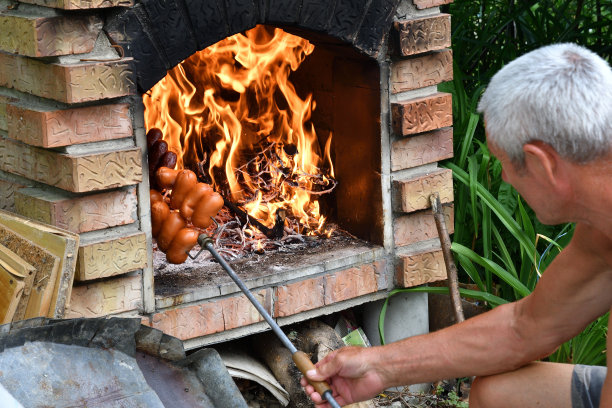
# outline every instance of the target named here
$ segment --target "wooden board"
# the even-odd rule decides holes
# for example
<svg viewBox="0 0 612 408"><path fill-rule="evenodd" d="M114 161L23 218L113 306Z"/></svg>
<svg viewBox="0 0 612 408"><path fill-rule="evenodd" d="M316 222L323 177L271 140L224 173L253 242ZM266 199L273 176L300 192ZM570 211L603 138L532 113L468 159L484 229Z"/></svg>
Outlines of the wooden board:
<svg viewBox="0 0 612 408"><path fill-rule="evenodd" d="M29 298L22 319L48 315L54 286L51 282L55 282L59 267L59 258L51 253L0 224L0 243L36 268L33 285L30 289Z"/></svg>
<svg viewBox="0 0 612 408"><path fill-rule="evenodd" d="M52 294L49 311L47 317L62 318L65 312L66 306L70 298L74 278L79 241L79 235L50 225L35 221L4 211L0 211L0 225L3 225L26 238L30 240L37 245L47 250L53 255L59 258L59 269L55 279L50 282L54 287Z"/></svg>
<svg viewBox="0 0 612 408"><path fill-rule="evenodd" d="M24 283L23 275L20 275L7 265L0 261L0 320L3 324L11 322L22 294L23 293Z"/></svg>
<svg viewBox="0 0 612 408"><path fill-rule="evenodd" d="M26 309L35 280L36 270L33 266L17 255L17 254L0 243L0 262L8 266L24 277L23 279L24 285L23 292L20 298L19 303L13 317L13 320L20 320L24 319Z"/></svg>

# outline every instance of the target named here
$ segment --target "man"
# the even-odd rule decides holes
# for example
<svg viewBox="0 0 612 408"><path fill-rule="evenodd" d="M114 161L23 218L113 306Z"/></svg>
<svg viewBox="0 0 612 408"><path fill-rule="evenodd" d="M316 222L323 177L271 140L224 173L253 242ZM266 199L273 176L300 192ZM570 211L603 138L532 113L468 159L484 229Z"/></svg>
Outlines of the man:
<svg viewBox="0 0 612 408"><path fill-rule="evenodd" d="M494 76L479 104L479 111L484 113L489 149L503 164L503 179L515 187L543 223L576 222L572 241L549 266L532 294L516 302L500 306L486 313L440 331L410 338L380 347L364 348L348 347L335 351L316 365L316 369L306 373L311 380L328 380L340 404L346 404L371 398L388 387L475 375L470 397L470 407L612 407L612 378L604 367L592 367L536 362L579 333L591 322L612 308L612 71L607 63L592 52L573 44L555 44L526 54L507 65ZM303 378L302 384L315 403L321 403L321 398ZM608 337L607 346L611 349L612 337Z"/></svg>

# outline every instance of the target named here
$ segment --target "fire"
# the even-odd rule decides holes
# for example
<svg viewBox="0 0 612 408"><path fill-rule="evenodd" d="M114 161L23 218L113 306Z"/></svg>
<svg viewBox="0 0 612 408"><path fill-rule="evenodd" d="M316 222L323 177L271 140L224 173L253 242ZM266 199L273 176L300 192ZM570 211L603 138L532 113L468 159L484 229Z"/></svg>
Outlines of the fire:
<svg viewBox="0 0 612 408"><path fill-rule="evenodd" d="M144 96L146 129L161 128L170 150L178 154L177 167L196 169L226 198L243 207L246 212L267 226L274 226L276 212L281 208L300 222L299 233L324 234L325 217L321 215L318 197L335 186L333 166L331 158L331 133L326 139L324 149L319 144L319 139L310 120L315 104L310 94L301 99L288 77L314 49L314 45L302 38L287 33L281 30L258 26L242 34L236 34L193 55L173 69Z"/></svg>

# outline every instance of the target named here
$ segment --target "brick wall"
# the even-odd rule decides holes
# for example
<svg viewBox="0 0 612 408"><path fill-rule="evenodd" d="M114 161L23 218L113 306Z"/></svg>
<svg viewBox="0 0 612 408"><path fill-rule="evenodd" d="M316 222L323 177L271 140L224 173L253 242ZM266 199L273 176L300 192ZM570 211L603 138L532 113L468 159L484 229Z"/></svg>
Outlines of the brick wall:
<svg viewBox="0 0 612 408"><path fill-rule="evenodd" d="M381 133L384 248L367 259L356 258L349 264L253 289L276 317L321 314L352 304L383 297L393 286L413 286L445 278L445 272L428 197L433 192L439 192L452 232L453 206L452 174L436 164L452 156L452 112L450 95L437 91L436 85L452 79L452 54L450 48L450 18L436 8L449 0L371 0L367 8L338 1L281 2L277 1L221 1L223 10L201 7L205 2L144 0L134 3L129 0L23 0L1 13L0 64L0 207L80 234L80 242L74 288L67 312L67 317L138 314L149 324L185 340L255 324L261 320L243 296L235 291L200 299L167 302L154 296L145 142L140 93L146 91L176 63L224 37L262 23L279 24L334 37L378 62L381 69ZM66 10L81 9L78 15Z"/></svg>

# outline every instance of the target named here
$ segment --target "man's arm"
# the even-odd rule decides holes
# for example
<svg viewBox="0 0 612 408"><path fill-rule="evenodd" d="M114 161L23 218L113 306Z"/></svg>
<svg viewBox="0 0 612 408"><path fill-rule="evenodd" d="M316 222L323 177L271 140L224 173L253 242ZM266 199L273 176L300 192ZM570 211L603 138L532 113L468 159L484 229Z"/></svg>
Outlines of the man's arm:
<svg viewBox="0 0 612 408"><path fill-rule="evenodd" d="M310 378L318 379L331 377L331 382L341 384L348 390L353 385L358 385L347 398L347 402L368 398L385 388L392 386L428 382L444 378L452 378L475 375L488 375L512 370L549 354L560 344L576 335L590 322L607 311L611 307L612 279L612 243L610 239L598 231L582 226L577 226L571 243L549 266L533 293L520 301L500 306L489 312L437 332L410 338L385 346L359 350L338 350L316 365L320 374ZM358 383L351 383L350 378L355 373L360 379ZM339 372L342 378L334 377Z"/></svg>

